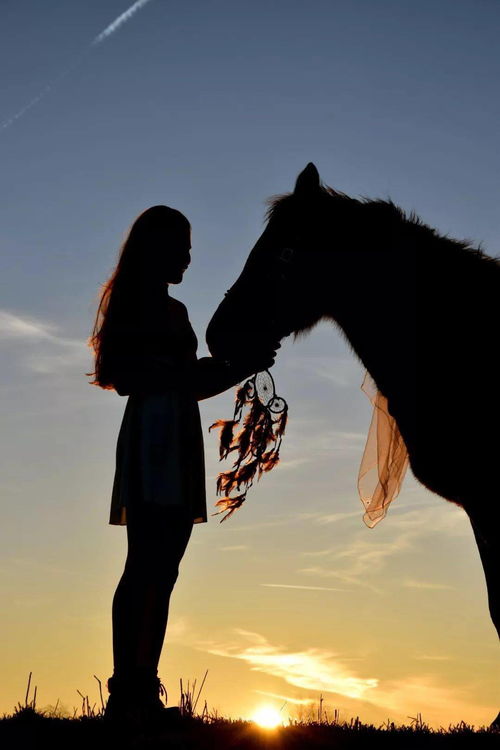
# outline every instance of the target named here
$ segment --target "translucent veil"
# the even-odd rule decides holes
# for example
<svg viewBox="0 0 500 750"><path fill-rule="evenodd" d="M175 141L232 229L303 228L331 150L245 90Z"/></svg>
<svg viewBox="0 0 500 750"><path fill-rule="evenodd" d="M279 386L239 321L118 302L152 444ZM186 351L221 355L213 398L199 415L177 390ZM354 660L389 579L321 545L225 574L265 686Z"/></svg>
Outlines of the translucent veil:
<svg viewBox="0 0 500 750"><path fill-rule="evenodd" d="M358 491L365 510L363 520L368 527L372 528L385 517L389 505L398 494L409 463L408 453L395 419L390 415L386 398L378 390L378 388L367 371L361 387L373 405L373 413L363 456L361 462L358 477Z"/></svg>

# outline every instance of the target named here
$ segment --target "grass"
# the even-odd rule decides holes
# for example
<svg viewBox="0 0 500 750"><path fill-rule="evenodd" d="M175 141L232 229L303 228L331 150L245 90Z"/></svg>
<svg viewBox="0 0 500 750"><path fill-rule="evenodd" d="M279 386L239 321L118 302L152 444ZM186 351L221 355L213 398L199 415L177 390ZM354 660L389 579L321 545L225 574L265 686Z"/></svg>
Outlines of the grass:
<svg viewBox="0 0 500 750"><path fill-rule="evenodd" d="M418 713L408 725L397 725L389 720L382 725L364 724L358 717L340 722L338 710L329 715L323 708L323 697L307 719L290 719L288 724L273 730L264 730L251 721L227 719L208 709L206 699L201 710L196 712L208 673L208 669L197 691L197 681L184 683L180 680L181 695L179 704L182 720L176 729L158 732L143 730L132 735L123 735L103 722L104 702L101 682L94 674L99 686L100 706L78 691L82 701L79 716L76 707L72 717L64 714L57 704L42 711L36 708L36 685L30 701L31 676L30 672L24 704L18 703L12 714L0 717L0 743L2 748L21 750L42 745L52 749L63 748L92 750L122 748L155 750L162 748L172 750L286 750L350 750L382 748L389 750L395 749L422 750L493 748L500 749L500 731L484 727L478 729L464 722L437 730L430 728Z"/></svg>

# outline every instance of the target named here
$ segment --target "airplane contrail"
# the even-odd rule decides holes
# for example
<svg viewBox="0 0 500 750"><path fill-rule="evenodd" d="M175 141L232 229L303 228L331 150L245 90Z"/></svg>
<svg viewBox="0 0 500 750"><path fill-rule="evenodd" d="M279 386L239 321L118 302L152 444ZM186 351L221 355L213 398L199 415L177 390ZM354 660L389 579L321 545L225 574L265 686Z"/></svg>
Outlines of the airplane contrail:
<svg viewBox="0 0 500 750"><path fill-rule="evenodd" d="M116 31L151 0L138 0L111 23L93 40L92 45L93 46L102 42Z"/></svg>
<svg viewBox="0 0 500 750"><path fill-rule="evenodd" d="M152 0L136 0L129 8L120 15L92 40L88 47L84 50L71 66L60 73L53 79L32 99L18 111L13 115L1 122L0 127L0 132L5 130L38 103L42 99L65 77L77 66L88 53L92 47L102 43L114 33L142 8Z"/></svg>

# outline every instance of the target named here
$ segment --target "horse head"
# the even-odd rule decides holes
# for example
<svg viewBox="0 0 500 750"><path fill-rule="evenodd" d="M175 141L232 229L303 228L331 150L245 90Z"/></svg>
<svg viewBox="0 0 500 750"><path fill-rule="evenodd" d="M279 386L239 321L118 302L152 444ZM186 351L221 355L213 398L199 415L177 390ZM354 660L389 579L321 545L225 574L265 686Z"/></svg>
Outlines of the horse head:
<svg viewBox="0 0 500 750"><path fill-rule="evenodd" d="M325 315L325 293L330 280L324 272L329 247L332 241L332 205L334 197L348 197L322 186L315 164L309 163L299 175L293 192L278 197L271 201L267 216L268 220L264 231L251 251L239 277L226 294L209 323L206 334L206 341L212 355L228 361L238 360L252 351L270 350L276 348L276 343L293 332L295 336L308 331Z"/></svg>

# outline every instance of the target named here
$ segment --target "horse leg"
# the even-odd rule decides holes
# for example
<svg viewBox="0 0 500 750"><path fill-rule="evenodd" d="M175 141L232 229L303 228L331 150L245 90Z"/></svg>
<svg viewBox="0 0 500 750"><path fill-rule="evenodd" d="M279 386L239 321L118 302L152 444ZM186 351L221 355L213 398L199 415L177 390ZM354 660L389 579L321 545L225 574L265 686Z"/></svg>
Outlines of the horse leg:
<svg viewBox="0 0 500 750"><path fill-rule="evenodd" d="M486 580L489 609L492 621L500 638L500 512L497 508L474 510L476 509L465 508L469 517L478 548ZM491 724L491 728L500 729L500 711L496 718Z"/></svg>

